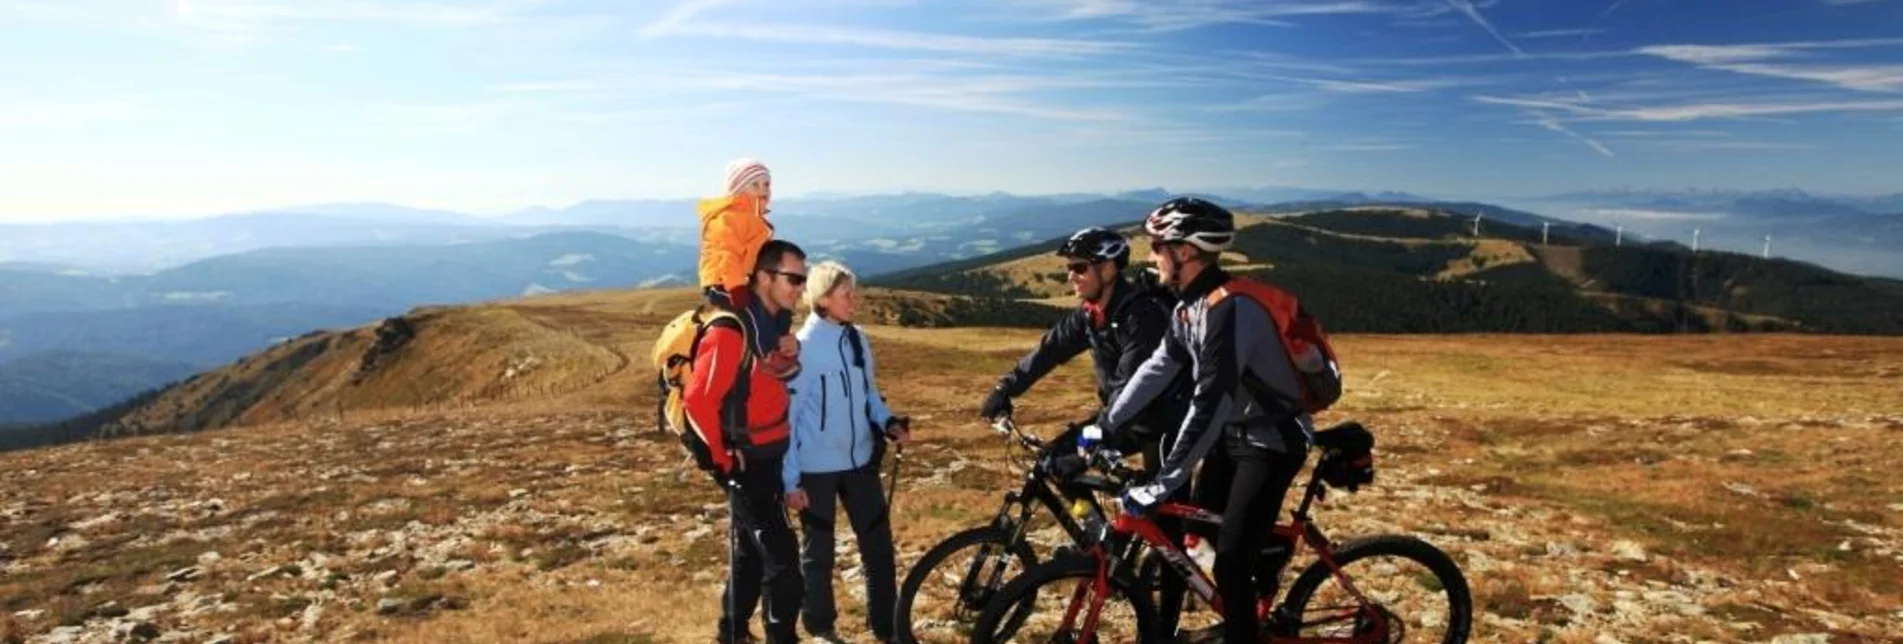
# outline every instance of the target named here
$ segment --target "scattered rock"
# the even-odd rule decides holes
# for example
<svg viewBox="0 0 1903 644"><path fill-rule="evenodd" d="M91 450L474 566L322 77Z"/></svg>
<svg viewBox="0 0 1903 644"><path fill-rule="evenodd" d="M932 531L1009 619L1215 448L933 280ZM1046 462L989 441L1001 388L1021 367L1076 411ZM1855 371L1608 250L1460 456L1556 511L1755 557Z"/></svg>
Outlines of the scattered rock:
<svg viewBox="0 0 1903 644"><path fill-rule="evenodd" d="M1593 614L1597 609L1597 604L1591 597L1579 594L1570 594L1560 598L1559 602L1577 617L1584 618Z"/></svg>
<svg viewBox="0 0 1903 644"><path fill-rule="evenodd" d="M1831 638L1829 634L1821 633L1807 633L1805 634L1788 634L1776 636L1771 640L1771 644L1831 644Z"/></svg>
<svg viewBox="0 0 1903 644"><path fill-rule="evenodd" d="M184 568L174 571L167 575L166 580L176 582L190 581L198 579L203 573L202 569L196 566Z"/></svg>
<svg viewBox="0 0 1903 644"><path fill-rule="evenodd" d="M1643 547L1635 542L1623 540L1613 542L1611 549L1611 553L1620 560L1637 561L1642 562L1650 559Z"/></svg>
<svg viewBox="0 0 1903 644"><path fill-rule="evenodd" d="M117 618L127 616L130 611L117 603L116 602L108 601L96 607L91 613L92 616L103 618Z"/></svg>
<svg viewBox="0 0 1903 644"><path fill-rule="evenodd" d="M392 615L403 609L405 604L402 600L394 598L385 598L378 601L376 612L380 615Z"/></svg>
<svg viewBox="0 0 1903 644"><path fill-rule="evenodd" d="M323 613L323 606L319 603L313 603L306 606L299 621L299 629L306 632L315 630L318 623Z"/></svg>

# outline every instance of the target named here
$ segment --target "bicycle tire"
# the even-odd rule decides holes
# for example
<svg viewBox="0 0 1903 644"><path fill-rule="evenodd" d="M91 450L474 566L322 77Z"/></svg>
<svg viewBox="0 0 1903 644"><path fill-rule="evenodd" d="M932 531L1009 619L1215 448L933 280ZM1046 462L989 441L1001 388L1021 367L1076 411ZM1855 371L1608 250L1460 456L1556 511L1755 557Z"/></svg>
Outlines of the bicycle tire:
<svg viewBox="0 0 1903 644"><path fill-rule="evenodd" d="M999 644L996 636L1001 630L1013 634L1030 617L1027 613L1012 611L1014 624L1008 629L1001 629L999 624L1014 605L1029 603L1036 599L1038 589L1050 583L1094 578L1098 571L1098 560L1090 554L1070 551L1027 571L1007 584L980 614L974 625L972 643L977 644ZM1136 617L1139 642L1154 641L1155 610L1147 594L1133 588L1134 580L1120 575L1110 580L1112 597L1120 597L1130 605Z"/></svg>
<svg viewBox="0 0 1903 644"><path fill-rule="evenodd" d="M981 526L956 533L942 540L926 552L910 569L902 583L895 605L895 629L898 640L904 644L918 644L917 636L913 628L912 609L917 593L939 565L952 559L955 554L967 548L992 544L1004 546L1006 551L1021 561L1026 572L1039 563L1029 543L1022 540L1015 544L1007 543L1009 535L995 526ZM984 605L970 607L973 612L982 611Z"/></svg>
<svg viewBox="0 0 1903 644"><path fill-rule="evenodd" d="M1358 560L1378 556L1397 556L1420 564L1433 573L1448 596L1448 631L1441 644L1464 644L1471 633L1473 618L1473 602L1467 581L1457 564L1444 551L1421 539L1403 535L1377 535L1348 541L1335 551L1334 558L1338 566L1346 567ZM1305 614L1308 603L1322 584L1333 578L1333 572L1322 562L1318 560L1310 564L1290 587L1281 612L1297 617Z"/></svg>

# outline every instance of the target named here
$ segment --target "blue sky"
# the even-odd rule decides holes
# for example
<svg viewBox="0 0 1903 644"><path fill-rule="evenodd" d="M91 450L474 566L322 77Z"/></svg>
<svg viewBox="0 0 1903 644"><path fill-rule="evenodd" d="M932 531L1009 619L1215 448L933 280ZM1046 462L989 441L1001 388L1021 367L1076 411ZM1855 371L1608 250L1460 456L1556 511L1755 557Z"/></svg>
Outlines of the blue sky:
<svg viewBox="0 0 1903 644"><path fill-rule="evenodd" d="M903 190L1046 192L1271 185L1406 190L1435 196L1481 198L1616 187L1799 188L1829 192L1895 192L1903 183L1903 0L750 0L500 0L465 3L358 0L0 0L0 221L199 214L320 202L376 200L488 213L595 198L682 197L712 192L727 159L750 154L772 165L781 194Z"/></svg>

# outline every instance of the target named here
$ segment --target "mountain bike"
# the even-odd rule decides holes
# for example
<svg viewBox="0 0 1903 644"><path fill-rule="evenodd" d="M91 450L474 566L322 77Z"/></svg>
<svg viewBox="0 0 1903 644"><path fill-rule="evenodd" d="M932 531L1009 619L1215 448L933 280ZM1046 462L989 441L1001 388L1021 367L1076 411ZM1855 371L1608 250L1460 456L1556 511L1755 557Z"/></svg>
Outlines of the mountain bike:
<svg viewBox="0 0 1903 644"><path fill-rule="evenodd" d="M920 642L963 642L970 636L966 631L1000 588L1018 573L1039 563L1028 537L1028 528L1040 508L1046 510L1069 537L1073 548L1088 542L1085 528L1075 517L1076 513L1102 515L1100 504L1091 491L1082 488L1064 489L1059 461L1066 455L1054 453L1047 441L1021 429L1007 416L994 423L993 429L1007 439L1008 449L1013 445L1032 459L1019 490L1008 491L990 523L957 532L932 547L911 567L902 583L895 607L898 640L908 644ZM1085 468L1080 458L1072 457L1076 471ZM935 597L940 592L949 593L949 597ZM927 596L921 607L921 593Z"/></svg>
<svg viewBox="0 0 1903 644"><path fill-rule="evenodd" d="M1360 424L1351 422L1315 433L1315 447L1323 452L1290 522L1276 526L1260 560L1274 580L1303 544L1316 556L1288 588L1286 599L1277 607L1272 596L1263 596L1254 608L1264 626L1263 641L1281 644L1367 644L1415 641L1465 643L1472 627L1472 599L1465 577L1452 558L1430 543L1411 536L1388 534L1359 538L1337 545L1327 538L1309 515L1313 504L1325 497L1328 487L1355 489L1372 481L1372 437ZM976 618L972 642L1043 641L1071 643L1166 641L1152 629L1155 606L1133 570L1151 553L1187 580L1191 595L1208 605L1217 615L1225 614L1214 583L1149 517L1121 512L1120 502L1104 503L1119 510L1111 519L1082 513L1090 541L1084 550L1063 554L1036 566L1005 585ZM1092 473L1077 478L1078 485L1113 496L1140 473L1125 466L1116 450L1102 449L1090 455ZM1217 527L1222 515L1185 504L1167 502L1158 505L1155 513ZM1435 605L1402 597L1410 591L1426 591L1444 603ZM1436 629L1442 634L1410 639L1417 630ZM1107 608L1124 614L1119 618L1104 615Z"/></svg>

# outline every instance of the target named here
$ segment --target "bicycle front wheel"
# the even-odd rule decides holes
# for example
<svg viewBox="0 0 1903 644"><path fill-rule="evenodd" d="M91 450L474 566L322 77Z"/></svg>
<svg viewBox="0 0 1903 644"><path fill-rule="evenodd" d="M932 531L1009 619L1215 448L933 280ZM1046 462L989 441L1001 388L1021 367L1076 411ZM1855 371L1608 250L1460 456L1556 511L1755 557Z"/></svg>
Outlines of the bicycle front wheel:
<svg viewBox="0 0 1903 644"><path fill-rule="evenodd" d="M1147 594L1134 587L1134 580L1116 576L1099 586L1099 559L1088 553L1068 553L1028 571L1005 586L982 611L973 627L973 643L983 644L1046 642L1062 644L1132 644L1153 641L1154 608Z"/></svg>
<svg viewBox="0 0 1903 644"><path fill-rule="evenodd" d="M950 536L925 553L912 567L901 585L895 608L898 640L906 644L968 641L970 627L979 613L1007 582L1037 563L1033 549L1023 540L1011 542L1008 533L992 526L967 529Z"/></svg>
<svg viewBox="0 0 1903 644"><path fill-rule="evenodd" d="M1285 624L1281 634L1309 637L1352 637L1386 632L1381 641L1462 644L1468 640L1472 625L1472 599L1466 579L1456 563L1444 552L1421 539L1399 535L1380 535L1347 542L1333 554L1341 573L1337 574L1319 560L1308 566L1291 586L1282 611L1299 624ZM1350 585L1369 601L1363 604L1350 590Z"/></svg>

